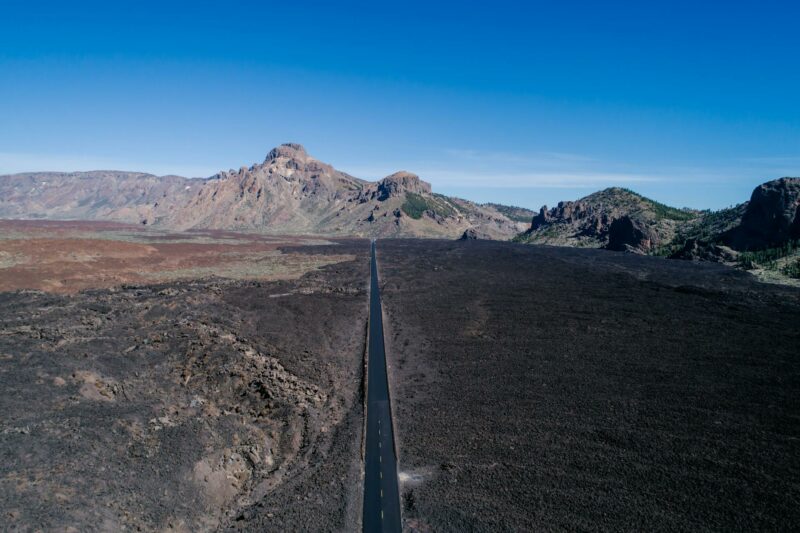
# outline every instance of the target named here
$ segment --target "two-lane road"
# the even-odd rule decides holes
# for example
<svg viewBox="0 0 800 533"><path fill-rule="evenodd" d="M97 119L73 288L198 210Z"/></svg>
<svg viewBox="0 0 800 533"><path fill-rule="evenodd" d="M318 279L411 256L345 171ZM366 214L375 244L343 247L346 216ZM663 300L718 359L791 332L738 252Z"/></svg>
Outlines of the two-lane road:
<svg viewBox="0 0 800 533"><path fill-rule="evenodd" d="M382 312L378 278L375 242L372 241L370 300L367 397L367 426L365 460L364 500L363 513L363 531L367 533L378 532L401 532L400 505L394 439L387 373L382 320Z"/></svg>

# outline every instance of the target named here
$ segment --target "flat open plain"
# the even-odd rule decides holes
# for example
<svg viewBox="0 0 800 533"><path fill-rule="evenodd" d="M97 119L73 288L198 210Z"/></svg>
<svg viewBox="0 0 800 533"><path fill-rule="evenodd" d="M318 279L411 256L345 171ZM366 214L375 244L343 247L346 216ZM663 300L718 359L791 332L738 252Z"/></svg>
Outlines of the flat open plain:
<svg viewBox="0 0 800 533"><path fill-rule="evenodd" d="M393 407L396 419L405 528L418 531L559 530L651 531L660 530L793 530L800 522L800 291L756 283L748 275L722 267L593 250L523 246L492 242L381 241L378 247Z"/></svg>

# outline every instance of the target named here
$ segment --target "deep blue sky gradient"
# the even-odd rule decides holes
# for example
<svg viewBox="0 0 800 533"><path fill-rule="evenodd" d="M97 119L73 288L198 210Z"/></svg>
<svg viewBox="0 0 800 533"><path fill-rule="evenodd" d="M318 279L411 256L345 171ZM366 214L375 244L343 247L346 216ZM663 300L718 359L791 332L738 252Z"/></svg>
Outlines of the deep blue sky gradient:
<svg viewBox="0 0 800 533"><path fill-rule="evenodd" d="M303 143L313 155L357 176L374 180L401 168L420 173L438 192L532 207L578 197L608 185L623 185L673 205L718 208L744 200L757 183L785 175L800 175L800 2L613 2L325 2L47 2L3 0L0 6L0 173L28 170L78 170L112 168L200 176L262 160L270 147L288 141Z"/></svg>

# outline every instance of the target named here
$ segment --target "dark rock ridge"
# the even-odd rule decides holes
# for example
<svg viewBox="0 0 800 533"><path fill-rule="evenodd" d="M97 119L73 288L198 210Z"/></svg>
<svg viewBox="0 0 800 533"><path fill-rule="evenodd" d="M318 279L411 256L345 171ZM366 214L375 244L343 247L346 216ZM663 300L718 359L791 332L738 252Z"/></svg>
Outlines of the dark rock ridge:
<svg viewBox="0 0 800 533"><path fill-rule="evenodd" d="M268 154L265 160L265 163L282 157L292 159L307 159L308 155L303 145L295 143L285 143L272 149Z"/></svg>
<svg viewBox="0 0 800 533"><path fill-rule="evenodd" d="M790 240L800 239L800 178L784 178L768 182L756 187L752 194L739 226L730 230L721 236L721 241L738 250L748 250L765 248L782 244Z"/></svg>
<svg viewBox="0 0 800 533"><path fill-rule="evenodd" d="M475 228L470 228L465 230L459 240L465 241L466 240L490 240L491 236L478 230Z"/></svg>
<svg viewBox="0 0 800 533"><path fill-rule="evenodd" d="M629 215L625 215L612 221L609 227L609 239L606 248L610 250L619 251L628 251L636 253L643 253L654 248L660 244L660 236L655 230Z"/></svg>

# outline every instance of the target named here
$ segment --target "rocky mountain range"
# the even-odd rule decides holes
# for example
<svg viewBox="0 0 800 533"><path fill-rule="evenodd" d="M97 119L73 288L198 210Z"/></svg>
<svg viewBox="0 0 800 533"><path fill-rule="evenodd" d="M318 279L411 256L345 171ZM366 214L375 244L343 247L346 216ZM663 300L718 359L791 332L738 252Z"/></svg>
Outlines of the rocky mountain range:
<svg viewBox="0 0 800 533"><path fill-rule="evenodd" d="M358 179L310 156L300 144L284 144L269 151L263 163L222 172L208 178L160 177L144 173L109 171L65 173L46 172L0 176L0 218L106 220L146 225L172 230L203 229L239 230L273 234L347 235L377 237L418 237L513 240L526 243L599 248L668 257L736 263L741 253L795 245L800 239L800 178L782 178L757 186L748 202L718 212L673 208L623 188L608 188L574 201L563 201L551 209L544 205L538 212L499 204L481 204L433 193L431 185L410 172L400 171L375 182ZM793 257L793 248L780 257Z"/></svg>
<svg viewBox="0 0 800 533"><path fill-rule="evenodd" d="M107 171L67 173L34 173L0 176L0 218L97 219L149 225L174 230L203 228L254 231L276 234L350 235L380 237L405 236L457 238L470 229L488 238L509 239L524 229L527 224L505 214L496 206L479 204L433 193L429 184L410 172L398 172L374 183L359 179L312 158L300 144L284 144L270 151L263 163L222 172L206 179L192 179L175 176L157 177L149 174Z"/></svg>
<svg viewBox="0 0 800 533"><path fill-rule="evenodd" d="M782 178L762 184L755 188L749 201L720 211L700 211L670 207L626 189L608 188L575 201L564 201L549 210L546 205L533 217L529 228L515 238L516 242L598 248L683 259L719 262L750 270L767 281L785 282L789 279L800 279L800 178Z"/></svg>

